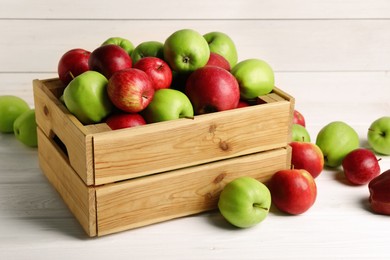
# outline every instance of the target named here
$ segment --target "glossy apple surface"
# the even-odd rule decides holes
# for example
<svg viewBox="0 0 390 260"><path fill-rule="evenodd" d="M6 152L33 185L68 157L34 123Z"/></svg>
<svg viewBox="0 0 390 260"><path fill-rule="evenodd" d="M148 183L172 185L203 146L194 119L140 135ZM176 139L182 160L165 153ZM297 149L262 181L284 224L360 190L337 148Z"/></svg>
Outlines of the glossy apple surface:
<svg viewBox="0 0 390 260"><path fill-rule="evenodd" d="M237 81L231 73L226 70L219 67L211 66L205 66L193 72L187 79L186 84L185 92L193 104L195 114L202 114L233 109L237 107L240 97L239 86Z"/></svg>
<svg viewBox="0 0 390 260"><path fill-rule="evenodd" d="M180 118L193 118L194 114L193 108L191 103L187 96L182 92L178 90L168 88L166 89L161 89L156 91L154 95L153 99L149 105L145 109L142 113L147 123L152 123L172 120Z"/></svg>
<svg viewBox="0 0 390 260"><path fill-rule="evenodd" d="M203 35L209 45L210 51L218 54L222 56L228 61L231 68L236 65L238 59L238 55L237 51L236 46L233 40L225 33L217 31L212 31L214 32L205 33L207 34Z"/></svg>
<svg viewBox="0 0 390 260"><path fill-rule="evenodd" d="M107 89L108 95L112 103L118 108L123 111L130 113L137 113L141 111L147 107L153 98L154 94L154 90L152 81L149 77L144 71L133 68L122 70L113 74L113 76L109 79Z"/></svg>
<svg viewBox="0 0 390 260"><path fill-rule="evenodd" d="M82 124L89 124L102 122L103 119L111 113L113 106L107 95L107 80L101 73L94 71L86 71L72 80L65 89L63 94L63 98L65 105L71 113L77 117Z"/></svg>
<svg viewBox="0 0 390 260"><path fill-rule="evenodd" d="M310 173L302 169L288 169L284 170L281 170L275 173L271 178L268 184L271 194L273 204L280 210L286 213L294 215L302 214L312 207L316 200L317 194L317 187L314 179Z"/></svg>
<svg viewBox="0 0 390 260"><path fill-rule="evenodd" d="M311 142L311 138L309 133L307 129L301 125L299 124L293 124L292 127L292 141L309 142Z"/></svg>
<svg viewBox="0 0 390 260"><path fill-rule="evenodd" d="M0 132L3 133L13 133L13 125L15 120L23 113L31 109L25 100L17 96L11 95L2 95L4 96L0 96Z"/></svg>
<svg viewBox="0 0 390 260"><path fill-rule="evenodd" d="M369 191L369 200L371 207L373 211L379 214L390 215L390 188L389 190L390 184L390 169L382 173L378 176L371 180L368 185Z"/></svg>
<svg viewBox="0 0 390 260"><path fill-rule="evenodd" d="M231 72L235 77L239 83L240 89L240 94L242 99L253 99L259 96L268 94L273 90L274 86L274 74L273 70L268 63L262 60L258 59L247 59L237 63L233 68L232 66Z"/></svg>
<svg viewBox="0 0 390 260"><path fill-rule="evenodd" d="M91 52L80 48L75 48L77 49L72 49L63 54L58 62L57 71L59 78L64 85L67 85L71 80L84 72L89 70L89 65L88 63Z"/></svg>
<svg viewBox="0 0 390 260"><path fill-rule="evenodd" d="M132 53L131 57L133 62L134 63L135 63L142 58L147 57L158 57L156 58L164 59L163 48L164 44L158 41L145 41L136 46Z"/></svg>
<svg viewBox="0 0 390 260"><path fill-rule="evenodd" d="M309 172L312 176L314 178L318 177L321 173L323 169L324 165L324 158L321 149L315 144L308 142L300 142L296 141L289 144L292 148L292 157L291 162L295 170L296 169L303 169Z"/></svg>
<svg viewBox="0 0 390 260"><path fill-rule="evenodd" d="M219 210L226 220L236 227L245 228L251 227L263 221L268 215L271 204L271 197L270 192L266 185L251 177L245 177L240 177L228 183L223 189L219 197L218 206Z"/></svg>
<svg viewBox="0 0 390 260"><path fill-rule="evenodd" d="M136 113L117 113L115 114L111 114L106 120L107 125L113 130L127 128L138 126L147 124L146 123L146 122L142 116L140 114Z"/></svg>
<svg viewBox="0 0 390 260"><path fill-rule="evenodd" d="M125 50L128 54L129 55L131 55L134 49L134 47L133 43L129 40L125 38L121 37L110 37L101 44L103 45L107 45L111 44L116 45L120 47Z"/></svg>
<svg viewBox="0 0 390 260"><path fill-rule="evenodd" d="M102 45L91 52L88 63L90 69L102 73L108 80L115 72L132 67L132 61L129 55L124 49L117 45L113 44L106 45Z"/></svg>
<svg viewBox="0 0 390 260"><path fill-rule="evenodd" d="M35 116L35 109L31 109L21 114L15 121L13 126L14 130L14 134L17 140L29 147L37 147L38 144L37 139L37 126Z"/></svg>
<svg viewBox="0 0 390 260"><path fill-rule="evenodd" d="M362 148L359 148L349 152L343 160L342 165L346 179L351 183L357 185L361 185L369 183L371 180L380 174L380 166L376 157L374 153L370 150Z"/></svg>
<svg viewBox="0 0 390 260"><path fill-rule="evenodd" d="M144 57L136 62L133 67L134 68L139 69L145 72L150 78L152 82L154 90L156 90L170 87L172 82L172 72L168 64L163 60L159 58L155 57Z"/></svg>
<svg viewBox="0 0 390 260"><path fill-rule="evenodd" d="M373 122L372 123L369 128L367 136L368 142L375 152L385 155L390 155L390 118L389 116L386 116L379 118Z"/></svg>
<svg viewBox="0 0 390 260"><path fill-rule="evenodd" d="M303 125L301 126L306 127L306 124L304 116L297 110L294 110L293 119L293 123L296 124Z"/></svg>
<svg viewBox="0 0 390 260"><path fill-rule="evenodd" d="M184 29L176 31L167 38L164 44L163 50L164 54L164 59L174 71L181 73L189 73L194 71L199 68L204 67L209 59L210 54L210 50L207 41L197 31L190 29Z"/></svg>
<svg viewBox="0 0 390 260"><path fill-rule="evenodd" d="M209 59L206 65L211 66L215 66L220 67L227 70L228 71L230 71L231 68L229 62L222 56L216 53L211 52L210 55Z"/></svg>
<svg viewBox="0 0 390 260"><path fill-rule="evenodd" d="M333 121L323 127L319 132L316 139L316 144L319 146L323 153L326 166L333 167L337 167L341 165L344 158L348 153L355 149L359 148L360 142L359 137L356 131L350 126L344 122L340 121Z"/></svg>

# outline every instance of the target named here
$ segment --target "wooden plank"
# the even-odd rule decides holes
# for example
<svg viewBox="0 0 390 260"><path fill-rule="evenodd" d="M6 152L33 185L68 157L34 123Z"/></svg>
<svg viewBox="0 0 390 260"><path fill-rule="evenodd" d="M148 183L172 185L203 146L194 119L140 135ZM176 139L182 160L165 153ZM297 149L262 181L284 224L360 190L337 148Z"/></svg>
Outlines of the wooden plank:
<svg viewBox="0 0 390 260"><path fill-rule="evenodd" d="M249 19L327 19L345 19L390 18L390 5L388 0L370 0L372 1L358 0L351 1L345 0L287 0L260 1L252 0L246 1L202 0L187 2L184 4L179 0L167 0L159 2L151 0L144 0L141 5L138 1L120 0L116 0L109 7L104 0L95 0L93 3L93 12L88 1L64 0L51 1L49 4L47 0L35 0L33 4L28 1L24 2L24 8L20 8L20 2L9 0L3 0L0 15L1 18L60 19ZM128 12L133 9L136 4L137 12ZM119 6L123 8L114 8Z"/></svg>
<svg viewBox="0 0 390 260"><path fill-rule="evenodd" d="M251 176L265 183L277 170L289 168L291 160L291 151L288 147L265 152L192 167L118 183L100 186L96 188L98 237L104 235L188 215L197 213L216 208L219 194L227 183L240 176Z"/></svg>
<svg viewBox="0 0 390 260"><path fill-rule="evenodd" d="M345 20L198 20L185 20L178 22L174 20L96 20L92 21L88 20L0 20L0 34L4 36L0 40L0 72L56 72L59 57L69 49L78 47L93 50L107 38L115 35L128 38L136 45L143 41L152 40L163 41L176 30L184 28L192 28L202 33L218 30L227 33L235 42L238 48L239 60L250 58L259 58L268 62L275 71L387 71L390 54L384 46L390 45L390 19L366 20ZM23 63L14 58L14 52L23 57ZM26 42L35 47L33 52L24 46ZM83 31L75 31L74 28L83 28ZM8 40L12 38L12 45Z"/></svg>
<svg viewBox="0 0 390 260"><path fill-rule="evenodd" d="M65 146L68 154L71 165L88 186L94 183L93 172L92 139L87 130L83 126L65 107L57 98L60 94L63 87L55 78L54 80L47 80L43 82L38 80L34 80L34 99L36 111L36 120L38 125L49 139L57 136ZM56 95L52 94L56 92Z"/></svg>
<svg viewBox="0 0 390 260"><path fill-rule="evenodd" d="M49 181L57 190L70 210L78 220L83 228L89 236L96 236L96 212L95 193L94 188L88 188L69 165L69 162L66 157L53 141L50 140L40 128L38 130L39 160L40 166L43 172Z"/></svg>
<svg viewBox="0 0 390 260"><path fill-rule="evenodd" d="M181 119L173 121L156 123L130 129L119 130L112 132L103 132L93 136L95 175L95 184L102 184L180 168L262 151L273 149L286 146L290 139L290 127L292 120L290 111L292 107L290 102L285 100L277 102L198 116L193 119Z"/></svg>

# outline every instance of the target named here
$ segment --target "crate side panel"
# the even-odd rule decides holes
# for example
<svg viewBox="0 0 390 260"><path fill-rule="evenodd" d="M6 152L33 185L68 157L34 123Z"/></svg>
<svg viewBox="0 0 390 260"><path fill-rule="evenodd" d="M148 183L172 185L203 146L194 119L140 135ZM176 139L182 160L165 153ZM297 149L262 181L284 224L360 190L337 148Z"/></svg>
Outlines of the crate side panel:
<svg viewBox="0 0 390 260"><path fill-rule="evenodd" d="M41 148L38 153L40 166L43 172L51 184L52 184L63 199L65 203L89 236L96 236L96 211L95 192L94 188L88 188L70 166L69 163L64 155L46 135L38 127L38 146Z"/></svg>
<svg viewBox="0 0 390 260"><path fill-rule="evenodd" d="M219 195L224 186L235 178L242 176L251 176L265 183L277 170L288 168L291 150L287 147L239 157L173 171L161 174L143 177L114 184L101 186L96 188L97 204L97 214L98 236L104 235L189 215L202 212L216 208Z"/></svg>
<svg viewBox="0 0 390 260"><path fill-rule="evenodd" d="M199 116L194 119L184 119L147 125L125 131L120 131L100 133L93 136L95 171L95 184L102 184L122 180L209 162L268 150L286 146L290 140L291 110L290 102L284 100L277 102Z"/></svg>

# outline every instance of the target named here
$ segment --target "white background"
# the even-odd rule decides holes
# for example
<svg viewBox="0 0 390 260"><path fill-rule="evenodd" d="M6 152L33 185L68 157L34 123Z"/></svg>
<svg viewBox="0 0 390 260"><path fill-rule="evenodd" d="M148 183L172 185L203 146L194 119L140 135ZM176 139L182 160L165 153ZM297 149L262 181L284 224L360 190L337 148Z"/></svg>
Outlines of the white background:
<svg viewBox="0 0 390 260"><path fill-rule="evenodd" d="M323 126L332 121L340 120L352 125L361 136L361 147L367 147L366 138L367 128L373 120L390 113L390 0L274 0L250 0L246 1L208 0L187 1L173 0L158 1L116 0L107 1L41 0L1 0L0 9L0 95L10 94L22 97L33 107L32 80L56 77L57 61L66 50L78 47L92 50L110 36L120 36L130 39L135 45L147 40L164 41L173 31L184 28L192 28L203 34L212 31L226 32L236 43L240 59L259 58L268 62L275 71L276 85L296 98L296 108L304 114L313 141ZM326 170L317 178L318 196L316 203L308 212L299 216L286 216L273 209L264 223L250 229L238 230L227 225L217 211L192 216L95 239L88 238L39 169L36 149L25 148L10 135L0 135L0 259L110 259L176 259L387 259L390 255L390 217L372 214L368 206L368 190L366 185L357 187L347 184L341 170ZM390 169L390 157L380 156L382 171Z"/></svg>

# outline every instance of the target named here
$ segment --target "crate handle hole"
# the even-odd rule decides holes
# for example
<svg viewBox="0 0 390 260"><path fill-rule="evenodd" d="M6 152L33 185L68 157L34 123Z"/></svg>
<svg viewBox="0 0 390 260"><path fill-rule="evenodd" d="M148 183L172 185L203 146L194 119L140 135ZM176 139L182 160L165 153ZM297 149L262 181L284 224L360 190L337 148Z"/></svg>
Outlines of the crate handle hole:
<svg viewBox="0 0 390 260"><path fill-rule="evenodd" d="M52 138L52 139L57 146L63 153L66 157L67 158L69 159L68 151L66 146L59 137L55 134L54 135Z"/></svg>

